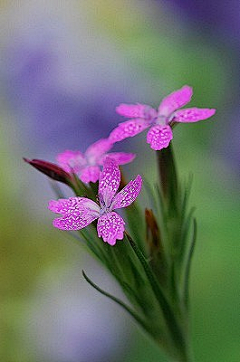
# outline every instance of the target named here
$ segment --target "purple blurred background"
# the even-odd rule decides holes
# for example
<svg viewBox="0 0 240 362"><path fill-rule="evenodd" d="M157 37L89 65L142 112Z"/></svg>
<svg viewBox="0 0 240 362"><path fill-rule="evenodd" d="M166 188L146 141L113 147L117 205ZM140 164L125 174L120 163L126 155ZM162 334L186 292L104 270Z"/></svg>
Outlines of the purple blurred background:
<svg viewBox="0 0 240 362"><path fill-rule="evenodd" d="M84 151L93 142L108 135L121 119L115 112L115 107L120 103L142 102L157 107L162 97L186 84L194 87L194 97L191 106L217 108L217 113L213 120L179 127L174 132L174 143L182 175L195 174L193 200L203 212L198 214L202 228L193 281L193 302L195 346L198 361L239 361L239 316L237 304L239 253L236 249L239 239L237 226L239 218L240 104L239 76L240 44L240 1L154 0L95 0L70 2L25 0L18 3L11 1L1 1L0 69L1 89L1 109L0 158L2 173L0 196L3 206L0 210L2 259L0 270L2 277L1 315L3 342L0 348L0 360L10 362L18 360L28 362L36 361L97 362L105 361L144 362L166 361L164 356L149 342L118 308L89 290L83 282L79 282L82 268L93 269L97 276L103 272L91 263L80 247L51 227L51 215L46 211L48 199L53 196L46 179L21 161L22 156L54 161L57 154L67 149ZM139 153L132 165L124 166L129 177L139 173L154 179L155 171L152 161L152 153L145 141L145 134L131 140L126 140L112 149ZM115 284L105 275L100 282L115 291ZM213 279L209 280L209 267L210 263Z"/></svg>

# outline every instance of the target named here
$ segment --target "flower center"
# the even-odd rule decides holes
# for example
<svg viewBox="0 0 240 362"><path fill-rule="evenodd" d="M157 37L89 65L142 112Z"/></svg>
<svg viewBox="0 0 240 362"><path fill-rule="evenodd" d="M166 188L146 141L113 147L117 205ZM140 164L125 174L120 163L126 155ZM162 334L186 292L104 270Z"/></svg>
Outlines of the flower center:
<svg viewBox="0 0 240 362"><path fill-rule="evenodd" d="M107 207L106 205L102 206L104 205L101 205L100 212L100 216L103 216L101 215L109 213L113 210L111 210L111 205Z"/></svg>
<svg viewBox="0 0 240 362"><path fill-rule="evenodd" d="M94 154L94 156L92 155L87 157L86 156L86 161L89 167L90 166L96 166L96 158Z"/></svg>
<svg viewBox="0 0 240 362"><path fill-rule="evenodd" d="M103 199L99 198L98 201L99 199L100 209L100 216L102 216L104 214L112 212L112 202L109 203L109 205Z"/></svg>
<svg viewBox="0 0 240 362"><path fill-rule="evenodd" d="M158 115L155 119L154 117L153 124L155 125L159 125L164 126L168 124L168 117L167 117L163 115Z"/></svg>

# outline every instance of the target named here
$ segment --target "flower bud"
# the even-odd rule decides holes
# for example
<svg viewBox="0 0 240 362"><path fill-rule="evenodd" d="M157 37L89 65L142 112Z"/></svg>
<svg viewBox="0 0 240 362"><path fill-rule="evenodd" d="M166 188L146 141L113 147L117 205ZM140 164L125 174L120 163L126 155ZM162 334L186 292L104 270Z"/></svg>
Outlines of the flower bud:
<svg viewBox="0 0 240 362"><path fill-rule="evenodd" d="M66 172L60 167L52 163L46 161L35 159L31 160L24 158L23 159L24 161L31 165L38 170L52 179L66 184L68 185L71 183L72 179L72 175Z"/></svg>
<svg viewBox="0 0 240 362"><path fill-rule="evenodd" d="M150 254L158 252L161 245L160 240L160 232L154 215L152 210L146 208L145 210L146 230L146 239L150 250Z"/></svg>

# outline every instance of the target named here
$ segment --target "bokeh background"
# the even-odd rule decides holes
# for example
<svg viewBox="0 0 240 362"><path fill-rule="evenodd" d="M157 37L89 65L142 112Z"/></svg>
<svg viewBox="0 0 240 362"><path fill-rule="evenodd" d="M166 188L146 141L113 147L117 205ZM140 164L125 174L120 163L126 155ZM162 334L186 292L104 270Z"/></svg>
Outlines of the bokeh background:
<svg viewBox="0 0 240 362"><path fill-rule="evenodd" d="M240 358L240 278L239 273L240 257L239 248L240 230L239 226L240 96L239 82L240 38L240 2L236 0L223 1L213 0L109 0L47 1L39 0L5 1L0 2L1 13L0 58L1 99L0 154L1 177L0 200L0 360L6 362L119 362L163 362L167 359L123 311L90 288L82 279L80 270L85 269L92 278L105 288L121 295L116 285L100 266L86 254L82 248L67 235L56 230L51 225L52 215L47 209L47 201L54 196L47 179L22 161L22 157L37 158L54 161L56 154L67 149L85 150L90 143L107 136L120 119L115 113L115 106L122 102L141 102L158 106L162 97L186 84L194 86L193 106L217 108L215 118L191 125L180 125L174 132L174 146L181 177L186 179L191 172L194 176L192 201L197 207L196 215L199 225L198 242L194 259L191 283L193 344L197 362L238 362ZM139 155L132 164L124 167L129 178L136 174L156 176L153 151L145 144L145 135L141 135L132 140L123 141L116 149L136 151Z"/></svg>

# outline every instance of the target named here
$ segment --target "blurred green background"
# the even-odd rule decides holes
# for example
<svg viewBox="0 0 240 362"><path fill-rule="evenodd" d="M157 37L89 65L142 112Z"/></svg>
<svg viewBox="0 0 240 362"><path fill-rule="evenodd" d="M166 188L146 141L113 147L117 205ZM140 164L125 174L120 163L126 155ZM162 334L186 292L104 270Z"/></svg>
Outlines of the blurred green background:
<svg viewBox="0 0 240 362"><path fill-rule="evenodd" d="M96 263L87 256L82 248L67 235L56 230L51 225L52 215L47 209L48 200L54 197L47 179L22 161L22 157L37 158L54 161L56 154L68 148L84 151L90 143L108 135L111 130L120 120L113 109L121 102L144 102L157 107L162 97L186 84L194 87L193 106L216 108L218 113L210 120L191 125L183 124L175 129L173 142L180 174L183 179L193 174L192 204L197 206L196 215L199 227L198 241L193 263L191 283L193 343L196 361L238 362L240 358L240 300L239 205L240 117L239 95L240 15L238 2L233 0L223 6L219 1L195 1L113 0L52 1L1 1L1 101L0 164L1 168L0 209L0 259L0 360L8 362L96 362L106 361L143 362L166 361L165 357L124 312L90 288L82 279L81 272L83 268L102 286L121 295L116 285ZM136 173L156 177L155 155L145 142L145 134L122 143L119 149L137 152L137 157L134 163L125 167L128 176L133 177Z"/></svg>

